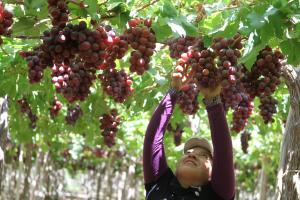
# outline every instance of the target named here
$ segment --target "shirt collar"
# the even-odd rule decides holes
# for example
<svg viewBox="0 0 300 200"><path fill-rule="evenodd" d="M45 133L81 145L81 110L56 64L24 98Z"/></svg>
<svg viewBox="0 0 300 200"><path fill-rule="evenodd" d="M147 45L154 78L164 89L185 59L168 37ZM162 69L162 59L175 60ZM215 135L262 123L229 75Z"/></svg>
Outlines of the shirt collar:
<svg viewBox="0 0 300 200"><path fill-rule="evenodd" d="M172 189L175 194L185 194L189 192L192 192L194 194L196 191L199 192L203 189L202 188L201 186L197 187L193 187L183 188L180 184L180 183L177 178L176 176L170 181L170 185Z"/></svg>

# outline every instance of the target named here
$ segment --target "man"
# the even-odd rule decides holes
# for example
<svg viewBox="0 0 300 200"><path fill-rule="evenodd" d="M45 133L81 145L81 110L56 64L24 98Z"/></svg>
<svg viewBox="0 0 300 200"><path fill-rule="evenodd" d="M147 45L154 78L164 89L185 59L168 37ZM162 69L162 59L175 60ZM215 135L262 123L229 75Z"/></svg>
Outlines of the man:
<svg viewBox="0 0 300 200"><path fill-rule="evenodd" d="M175 174L171 171L166 162L163 141L165 131L168 123L173 111L181 84L181 77L179 72L172 75L172 87L156 109L149 123L145 136L143 157L144 179L146 191L146 200L167 200L172 199L177 200L230 200L234 199L235 191L235 184L232 149L232 143L223 107L220 98L221 87L211 89L201 88L201 92L205 97L204 101L207 111L210 125L213 149L207 140L199 138L193 138L187 141L184 147L184 155L178 160Z"/></svg>

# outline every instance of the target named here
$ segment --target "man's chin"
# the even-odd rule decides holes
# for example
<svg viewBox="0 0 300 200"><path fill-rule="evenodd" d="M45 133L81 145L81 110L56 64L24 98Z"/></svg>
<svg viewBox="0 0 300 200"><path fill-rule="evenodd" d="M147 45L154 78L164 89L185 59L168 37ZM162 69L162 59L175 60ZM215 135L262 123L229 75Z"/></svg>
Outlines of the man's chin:
<svg viewBox="0 0 300 200"><path fill-rule="evenodd" d="M188 183L197 183L197 185L202 185L207 182L209 178L208 177L206 178L204 174L202 174L206 172L202 172L203 169L196 167L192 165L184 165L177 169L176 174L177 178L181 178L183 180ZM200 177L200 174L204 175Z"/></svg>
<svg viewBox="0 0 300 200"><path fill-rule="evenodd" d="M178 172L179 172L180 175L187 178L188 177L194 177L198 175L199 173L199 168L195 167L197 166L191 165L183 165L185 166L181 166L181 167Z"/></svg>

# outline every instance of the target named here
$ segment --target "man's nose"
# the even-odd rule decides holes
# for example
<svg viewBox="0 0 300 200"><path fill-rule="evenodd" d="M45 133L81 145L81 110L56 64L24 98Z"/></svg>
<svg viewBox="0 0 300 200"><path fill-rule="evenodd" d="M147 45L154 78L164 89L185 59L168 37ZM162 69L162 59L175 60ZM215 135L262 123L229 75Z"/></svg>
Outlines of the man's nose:
<svg viewBox="0 0 300 200"><path fill-rule="evenodd" d="M189 158L193 158L196 159L196 155L194 153L190 152L188 155Z"/></svg>

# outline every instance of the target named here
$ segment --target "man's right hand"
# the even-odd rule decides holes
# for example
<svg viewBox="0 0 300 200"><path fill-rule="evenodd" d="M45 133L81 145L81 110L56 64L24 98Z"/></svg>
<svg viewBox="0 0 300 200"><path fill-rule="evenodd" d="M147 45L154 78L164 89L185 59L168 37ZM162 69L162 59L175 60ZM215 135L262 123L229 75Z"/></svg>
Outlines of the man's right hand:
<svg viewBox="0 0 300 200"><path fill-rule="evenodd" d="M172 74L172 78L171 87L175 88L176 90L180 90L182 85L182 81L183 75L182 76L183 68L181 66L177 66L175 69L175 70Z"/></svg>

